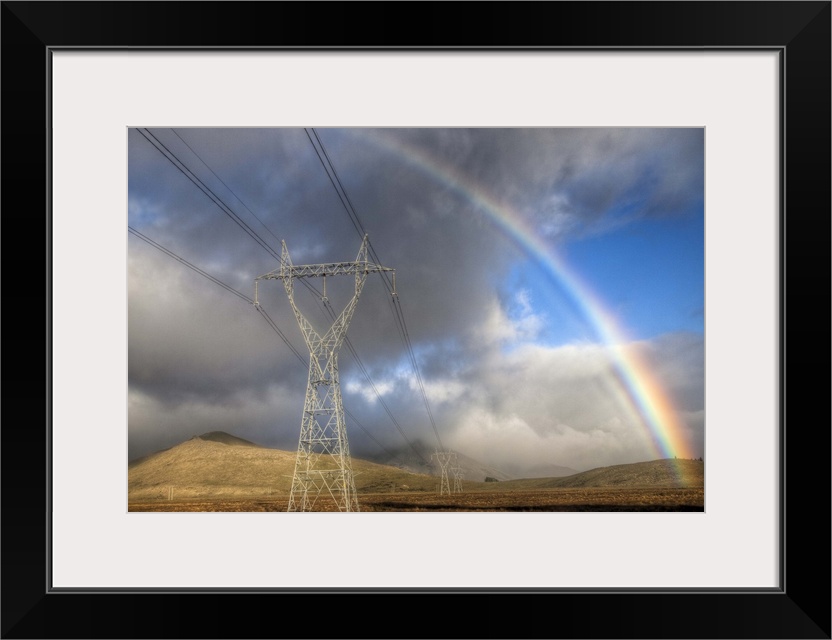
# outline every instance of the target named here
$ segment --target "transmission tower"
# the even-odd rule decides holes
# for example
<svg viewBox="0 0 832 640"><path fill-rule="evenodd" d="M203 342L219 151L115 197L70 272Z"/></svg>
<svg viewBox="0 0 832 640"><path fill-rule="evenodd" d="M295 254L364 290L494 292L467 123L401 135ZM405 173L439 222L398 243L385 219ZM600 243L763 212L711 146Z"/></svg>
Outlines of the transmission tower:
<svg viewBox="0 0 832 640"><path fill-rule="evenodd" d="M436 459L440 470L440 480L439 495L451 494L449 479L449 468L451 464L456 458L456 454L449 451L437 451L432 454L431 459Z"/></svg>
<svg viewBox="0 0 832 640"><path fill-rule="evenodd" d="M338 352L343 342L366 279L369 273L395 270L368 261L368 240L365 234L355 261L309 265L293 265L284 240L282 244L281 264L279 268L255 279L255 305L259 304L257 297L257 280L281 279L310 353L310 364L295 467L288 507L288 511L312 511L320 496L330 496L339 511L359 511L346 430L338 370ZM294 297L294 283L297 278L323 277L323 296L326 300L326 276L353 275L355 279L355 294L323 336L317 332L296 305Z"/></svg>
<svg viewBox="0 0 832 640"><path fill-rule="evenodd" d="M454 453L453 465L451 469L454 478L453 491L455 493L462 493L462 478L463 474L462 469L459 465L458 458Z"/></svg>

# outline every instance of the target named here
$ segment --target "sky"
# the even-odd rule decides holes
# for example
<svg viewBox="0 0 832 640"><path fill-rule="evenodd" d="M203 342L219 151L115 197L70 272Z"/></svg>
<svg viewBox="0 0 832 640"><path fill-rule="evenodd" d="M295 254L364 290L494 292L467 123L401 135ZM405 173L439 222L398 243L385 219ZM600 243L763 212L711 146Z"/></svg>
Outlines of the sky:
<svg viewBox="0 0 832 640"><path fill-rule="evenodd" d="M381 275L369 275L347 335L360 361L345 347L338 358L351 455L379 459L416 442L451 449L517 476L539 466L558 465L578 470L671 457L704 456L704 130L699 128L451 128L377 129L135 128L128 131L128 453L130 460L215 429L225 431L265 446L296 450L306 384L307 369L252 304L227 289L253 299L255 278L276 269L283 240L295 265L355 260L364 232L382 265L395 269L396 289L409 340L404 339ZM260 306L305 360L309 355L280 280L264 280L257 286ZM298 285L295 296L304 314L321 334L329 326L317 295ZM326 293L337 312L355 292L352 277L329 277Z"/></svg>

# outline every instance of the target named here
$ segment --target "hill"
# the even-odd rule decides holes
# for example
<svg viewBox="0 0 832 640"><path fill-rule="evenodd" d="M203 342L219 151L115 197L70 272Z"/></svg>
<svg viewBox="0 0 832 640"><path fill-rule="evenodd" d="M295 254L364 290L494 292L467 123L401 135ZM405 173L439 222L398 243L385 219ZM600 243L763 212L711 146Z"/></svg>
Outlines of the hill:
<svg viewBox="0 0 832 640"><path fill-rule="evenodd" d="M249 446L256 447L261 446L254 443L222 431L212 431L196 437L202 440L217 442L231 446Z"/></svg>
<svg viewBox="0 0 832 640"><path fill-rule="evenodd" d="M181 498L224 497L228 498L275 495L289 492L297 453L263 447L224 432L210 432L134 461L128 466L128 496L130 500L145 500L162 499L174 496ZM359 492L408 491L436 491L437 478L353 458L356 487Z"/></svg>
<svg viewBox="0 0 832 640"><path fill-rule="evenodd" d="M530 467L522 474L522 477L527 478L546 478L567 476L577 474L578 470L568 467L551 464L543 464Z"/></svg>
<svg viewBox="0 0 832 640"><path fill-rule="evenodd" d="M212 441L231 446L246 446L259 447L259 445L222 431L213 431L197 436L193 436L190 440L198 440ZM170 450L172 448L163 449L155 452L129 461L128 468L130 469L158 455Z"/></svg>
<svg viewBox="0 0 832 640"><path fill-rule="evenodd" d="M704 462L696 460L661 459L652 461L601 467L563 477L526 479L498 483L501 489L520 489L578 488L601 487L651 487L655 488L704 487Z"/></svg>
<svg viewBox="0 0 832 640"><path fill-rule="evenodd" d="M194 437L177 445L131 462L128 468L128 496L131 501L178 499L244 498L289 495L297 452L267 448L224 432L215 431ZM704 487L704 463L700 461L668 459L604 467L560 477L513 479L460 454L460 464L465 471L464 492L496 491L500 492L557 489L604 488L643 488L662 489ZM435 469L426 465L411 451L412 461L398 459L392 466L353 457L352 462L358 493L436 492L439 487ZM424 445L421 454L429 461L431 452ZM408 463L424 470L420 473L406 468ZM484 482L487 476L500 482Z"/></svg>
<svg viewBox="0 0 832 640"><path fill-rule="evenodd" d="M374 462L412 472L436 476L440 475L438 467L434 464L425 464L431 462L431 457L435 450L422 441L417 439L408 446L403 446L397 449L388 450L389 454L382 454L371 457ZM457 462L461 471L463 480L470 481L483 482L487 476L501 481L517 478L503 470L482 463L461 453L457 452Z"/></svg>

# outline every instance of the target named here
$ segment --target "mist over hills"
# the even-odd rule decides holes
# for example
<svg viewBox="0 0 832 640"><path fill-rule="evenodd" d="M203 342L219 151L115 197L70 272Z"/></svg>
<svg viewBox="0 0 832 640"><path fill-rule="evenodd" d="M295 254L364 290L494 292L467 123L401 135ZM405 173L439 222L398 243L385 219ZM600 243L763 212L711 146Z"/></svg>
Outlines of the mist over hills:
<svg viewBox="0 0 832 640"><path fill-rule="evenodd" d="M545 478L569 476L579 473L579 471L570 467L563 466L552 464L542 464L527 468L521 473L514 474L524 478Z"/></svg>
<svg viewBox="0 0 832 640"><path fill-rule="evenodd" d="M440 471L436 463L431 457L436 451L436 447L431 447L421 440L414 440L410 445L392 449L373 455L367 459L378 463L417 473L432 475L440 475ZM509 474L505 470L492 467L456 451L458 464L462 472L462 479L473 481L484 481L487 476L501 481L513 479L521 476Z"/></svg>

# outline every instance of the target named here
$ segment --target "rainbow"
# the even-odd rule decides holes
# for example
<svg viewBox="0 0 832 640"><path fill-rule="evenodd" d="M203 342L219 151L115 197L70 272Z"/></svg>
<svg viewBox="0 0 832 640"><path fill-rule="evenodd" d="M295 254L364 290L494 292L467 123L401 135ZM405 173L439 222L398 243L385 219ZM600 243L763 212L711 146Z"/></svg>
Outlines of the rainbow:
<svg viewBox="0 0 832 640"><path fill-rule="evenodd" d="M449 164L430 156L424 151L381 132L353 128L354 134L401 157L404 161L432 177L479 207L493 224L523 252L539 264L545 271L566 293L576 307L580 309L612 354L616 375L632 411L639 419L657 456L661 458L691 458L695 456L686 434L686 429L671 401L643 356L589 286L581 280L553 250L545 244L517 211L501 202L481 185L476 183Z"/></svg>

